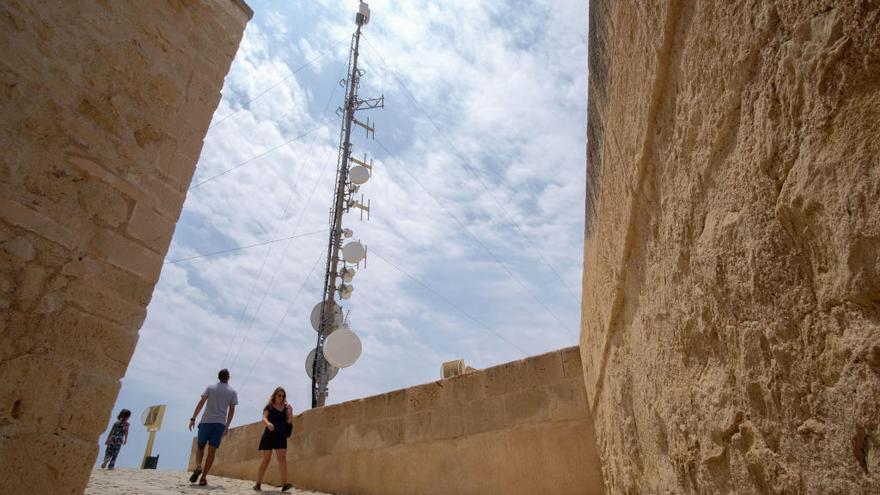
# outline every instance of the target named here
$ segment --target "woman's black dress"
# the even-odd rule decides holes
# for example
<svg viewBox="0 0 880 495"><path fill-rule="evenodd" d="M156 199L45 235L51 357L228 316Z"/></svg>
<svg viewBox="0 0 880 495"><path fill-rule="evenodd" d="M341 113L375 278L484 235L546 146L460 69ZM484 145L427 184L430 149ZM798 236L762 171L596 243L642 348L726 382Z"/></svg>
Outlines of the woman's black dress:
<svg viewBox="0 0 880 495"><path fill-rule="evenodd" d="M270 431L268 427L265 428L259 446L259 450L266 450L287 449L287 438L286 431L289 426L287 422L287 412L286 408L279 411L275 406L265 406L264 411L268 410L268 421L273 424L274 430Z"/></svg>

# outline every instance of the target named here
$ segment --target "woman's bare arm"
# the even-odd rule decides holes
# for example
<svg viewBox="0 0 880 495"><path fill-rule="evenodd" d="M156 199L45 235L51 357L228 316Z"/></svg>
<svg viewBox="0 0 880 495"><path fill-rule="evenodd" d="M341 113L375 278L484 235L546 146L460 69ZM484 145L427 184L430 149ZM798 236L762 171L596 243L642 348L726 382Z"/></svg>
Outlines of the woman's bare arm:
<svg viewBox="0 0 880 495"><path fill-rule="evenodd" d="M263 413L262 421L270 431L274 431L274 425L268 420L268 416L269 412L267 408Z"/></svg>

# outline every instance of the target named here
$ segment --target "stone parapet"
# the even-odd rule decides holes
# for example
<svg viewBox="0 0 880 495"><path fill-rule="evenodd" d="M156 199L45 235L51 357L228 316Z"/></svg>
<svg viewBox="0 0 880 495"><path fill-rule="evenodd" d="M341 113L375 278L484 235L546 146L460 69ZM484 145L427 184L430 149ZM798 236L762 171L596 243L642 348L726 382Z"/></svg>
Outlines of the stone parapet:
<svg viewBox="0 0 880 495"><path fill-rule="evenodd" d="M599 494L602 488L577 348L569 348L423 385L307 411L296 416L287 454L290 480L298 487L327 492L394 495L429 494ZM260 422L231 429L218 453L212 472L222 476L254 480L261 458L257 448L264 427ZM267 472L268 482L279 482L274 462Z"/></svg>

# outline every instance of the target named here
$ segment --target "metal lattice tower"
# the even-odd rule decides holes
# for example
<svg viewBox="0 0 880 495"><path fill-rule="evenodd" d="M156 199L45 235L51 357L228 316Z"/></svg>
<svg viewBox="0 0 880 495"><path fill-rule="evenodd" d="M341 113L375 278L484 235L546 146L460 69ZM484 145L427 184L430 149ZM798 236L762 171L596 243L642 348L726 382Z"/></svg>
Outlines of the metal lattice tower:
<svg viewBox="0 0 880 495"><path fill-rule="evenodd" d="M351 292L351 287L342 283L337 287L337 280L343 281L346 276L350 280L351 272L346 272L348 261L340 258L342 247L343 231L348 238L352 231L342 228L342 214L353 208L361 209L361 218L365 211L369 217L369 204L354 198L361 182L355 183L350 175L353 162L357 168L372 172L372 164L352 157L351 133L354 124L365 129L368 137L375 132L368 119L365 124L355 118L355 112L384 107L384 97L361 99L358 94L360 78L366 73L358 67L361 28L369 22L370 14L368 5L361 1L355 18L357 27L351 42L347 78L339 83L345 83L346 97L344 104L337 111L342 117L334 199L330 212L330 231L327 250L327 259L317 343L312 371L312 407L323 407L328 393L328 383L335 371L325 357L324 346L327 337L336 329L338 308L335 301L336 297L347 298Z"/></svg>

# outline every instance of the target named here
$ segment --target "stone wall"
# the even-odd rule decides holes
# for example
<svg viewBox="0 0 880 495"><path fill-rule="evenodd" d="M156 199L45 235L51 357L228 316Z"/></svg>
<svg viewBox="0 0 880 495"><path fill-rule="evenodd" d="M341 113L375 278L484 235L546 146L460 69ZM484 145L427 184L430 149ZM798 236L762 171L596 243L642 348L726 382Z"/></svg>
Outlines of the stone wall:
<svg viewBox="0 0 880 495"><path fill-rule="evenodd" d="M296 416L287 454L290 480L298 487L334 493L394 495L505 494L602 494L602 484L582 378L578 348L570 348L399 391L308 411ZM219 451L212 472L217 475L254 480L262 457L257 448L264 426L256 423L231 429ZM274 460L267 472L266 481L277 483L279 479Z"/></svg>
<svg viewBox="0 0 880 495"><path fill-rule="evenodd" d="M876 493L880 484L880 48L880 3L864 1L592 1L590 7L588 188L581 346L587 390L607 487L611 493Z"/></svg>
<svg viewBox="0 0 880 495"><path fill-rule="evenodd" d="M98 449L98 435L104 429L133 349L200 151L203 137L220 97L220 89L252 12L239 0L186 1L6 0L0 3L0 211L0 493L82 493Z"/></svg>

